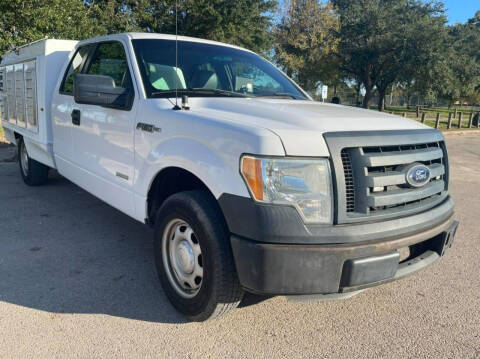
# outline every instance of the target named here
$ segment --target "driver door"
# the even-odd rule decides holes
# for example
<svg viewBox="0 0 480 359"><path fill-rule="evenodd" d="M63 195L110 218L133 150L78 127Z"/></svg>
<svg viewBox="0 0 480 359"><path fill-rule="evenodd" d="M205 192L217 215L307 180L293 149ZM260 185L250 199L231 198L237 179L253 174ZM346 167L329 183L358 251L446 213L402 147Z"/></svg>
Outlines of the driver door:
<svg viewBox="0 0 480 359"><path fill-rule="evenodd" d="M78 112L71 117L75 117L72 128L73 150L75 161L81 171L82 186L111 205L129 214L133 209L134 148L134 128L138 97L136 95L131 109L116 109L94 105L84 104L78 105ZM112 77L116 87L128 88L136 94L129 65L123 44L119 41L98 43L83 69L82 74L101 75Z"/></svg>

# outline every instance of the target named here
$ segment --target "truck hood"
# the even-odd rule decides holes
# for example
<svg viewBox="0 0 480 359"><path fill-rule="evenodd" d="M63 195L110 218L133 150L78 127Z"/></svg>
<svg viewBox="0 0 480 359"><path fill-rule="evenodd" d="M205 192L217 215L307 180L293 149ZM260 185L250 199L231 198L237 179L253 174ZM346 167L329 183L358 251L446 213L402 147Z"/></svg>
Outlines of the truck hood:
<svg viewBox="0 0 480 359"><path fill-rule="evenodd" d="M370 131L393 130L420 129L429 128L416 121L393 115L354 107L309 101L276 99L240 98L190 98L190 104L192 113L226 121L231 121L243 124L267 129L278 135L281 139L287 155L304 156L323 156L329 152L321 134L329 132L350 131Z"/></svg>

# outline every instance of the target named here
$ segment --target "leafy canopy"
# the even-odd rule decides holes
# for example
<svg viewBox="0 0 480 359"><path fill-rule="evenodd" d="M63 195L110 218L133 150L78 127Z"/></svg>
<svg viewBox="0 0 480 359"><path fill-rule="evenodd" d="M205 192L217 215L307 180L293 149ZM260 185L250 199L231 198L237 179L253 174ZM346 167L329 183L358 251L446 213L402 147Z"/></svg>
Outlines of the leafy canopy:
<svg viewBox="0 0 480 359"><path fill-rule="evenodd" d="M340 19L340 28L337 34L339 40L338 55L342 71L361 81L366 91L363 106L367 107L375 86L379 94L379 109L383 109L384 98L387 90L391 85L398 81L415 78L421 66L430 66L436 61L442 47L444 37L446 20L442 3L435 1L424 2L419 0L332 0Z"/></svg>
<svg viewBox="0 0 480 359"><path fill-rule="evenodd" d="M45 37L67 39L81 39L89 37L95 34L96 30L94 23L90 17L88 12L81 0L4 0L0 2L0 55L13 48Z"/></svg>
<svg viewBox="0 0 480 359"><path fill-rule="evenodd" d="M93 9L94 17L106 33L129 31L139 31L175 34L175 9L178 4L178 34L196 37L225 42L248 48L254 51L262 52L270 48L271 40L269 30L272 23L271 15L277 5L276 0L176 0L149 0L91 0L86 6Z"/></svg>
<svg viewBox="0 0 480 359"><path fill-rule="evenodd" d="M307 90L314 90L320 82L328 83L333 79L338 64L332 55L336 50L338 40L333 36L339 25L338 18L330 4L319 3L318 0L303 0L297 1L291 0L284 5L284 12L279 23L273 33L275 38L274 51L276 62L284 67L289 75L293 77Z"/></svg>
<svg viewBox="0 0 480 359"><path fill-rule="evenodd" d="M445 72L445 81L442 87L438 88L440 95L449 100L451 104L458 100L465 101L472 103L480 103L480 11L478 11L473 18L469 20L466 24L458 24L449 28L448 41L451 45L446 57Z"/></svg>
<svg viewBox="0 0 480 359"><path fill-rule="evenodd" d="M51 38L83 39L99 35L132 31L175 33L175 0L2 0L0 4L0 53L47 36ZM276 0L178 0L178 34L226 42L245 47L258 52L265 51L271 48L271 39L270 30L272 23L272 15L277 5Z"/></svg>

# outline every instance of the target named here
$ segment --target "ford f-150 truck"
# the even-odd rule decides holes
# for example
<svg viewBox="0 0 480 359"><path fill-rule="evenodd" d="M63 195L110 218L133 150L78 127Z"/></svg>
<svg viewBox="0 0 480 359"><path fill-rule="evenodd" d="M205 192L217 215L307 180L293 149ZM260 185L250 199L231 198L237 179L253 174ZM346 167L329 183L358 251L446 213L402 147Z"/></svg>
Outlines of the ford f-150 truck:
<svg viewBox="0 0 480 359"><path fill-rule="evenodd" d="M259 294L336 299L348 297L366 288L405 277L436 262L452 244L458 223L453 218L454 204L448 193L449 163L443 135L415 121L393 115L346 106L314 102L305 91L272 64L251 51L221 43L191 38L157 34L125 33L80 41L42 40L5 54L0 65L0 115L6 138L17 146L21 175L28 186L45 184L50 169L56 169L60 174L122 212L154 228L154 254L157 271L165 293L175 308L191 320L201 321L223 315L238 305L246 291Z"/></svg>

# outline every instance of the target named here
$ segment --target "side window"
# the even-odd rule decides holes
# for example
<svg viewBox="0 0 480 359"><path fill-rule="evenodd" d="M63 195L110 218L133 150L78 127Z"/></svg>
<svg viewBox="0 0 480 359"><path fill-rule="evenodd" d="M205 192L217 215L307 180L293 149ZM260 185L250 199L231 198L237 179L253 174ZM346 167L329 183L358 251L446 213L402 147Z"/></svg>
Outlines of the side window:
<svg viewBox="0 0 480 359"><path fill-rule="evenodd" d="M89 45L79 48L70 63L64 76L62 84L60 88L60 93L69 95L73 95L73 89L74 77L81 69L81 67L85 60L88 54L90 47Z"/></svg>
<svg viewBox="0 0 480 359"><path fill-rule="evenodd" d="M125 52L121 43L117 42L113 42L111 43L101 43L97 48L94 56L90 64L87 74L108 76L114 79L116 87L127 88L131 88L131 81Z"/></svg>

